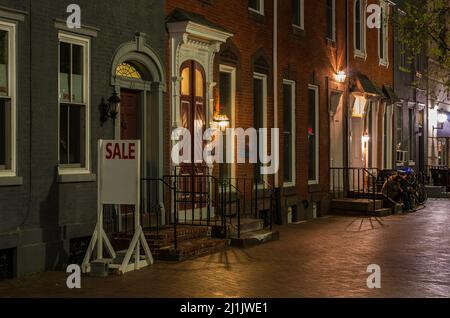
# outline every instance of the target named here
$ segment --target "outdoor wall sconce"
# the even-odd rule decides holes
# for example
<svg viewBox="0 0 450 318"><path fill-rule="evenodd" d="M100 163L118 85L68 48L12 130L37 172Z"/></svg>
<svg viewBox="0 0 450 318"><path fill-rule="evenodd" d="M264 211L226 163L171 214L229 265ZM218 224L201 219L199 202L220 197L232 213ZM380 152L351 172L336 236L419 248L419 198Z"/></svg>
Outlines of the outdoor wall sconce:
<svg viewBox="0 0 450 318"><path fill-rule="evenodd" d="M117 90L114 90L112 96L108 99L108 103L106 103L103 97L100 106L100 118L102 126L110 117L114 123L116 119L118 114L118 108L121 101L116 91Z"/></svg>
<svg viewBox="0 0 450 318"><path fill-rule="evenodd" d="M369 142L370 140L370 136L366 134L367 135L363 135L362 138L362 143L365 144Z"/></svg>
<svg viewBox="0 0 450 318"><path fill-rule="evenodd" d="M225 132L227 128L228 128L230 124L230 120L226 114L216 114L213 119L213 123L211 124L212 128L220 130L221 132Z"/></svg>
<svg viewBox="0 0 450 318"><path fill-rule="evenodd" d="M342 83L344 83L345 82L347 77L345 71L339 71L335 76L337 82Z"/></svg>
<svg viewBox="0 0 450 318"><path fill-rule="evenodd" d="M443 130L444 128L444 124L448 119L448 115L445 113L439 113L437 117L438 127L434 127L433 125L433 130Z"/></svg>

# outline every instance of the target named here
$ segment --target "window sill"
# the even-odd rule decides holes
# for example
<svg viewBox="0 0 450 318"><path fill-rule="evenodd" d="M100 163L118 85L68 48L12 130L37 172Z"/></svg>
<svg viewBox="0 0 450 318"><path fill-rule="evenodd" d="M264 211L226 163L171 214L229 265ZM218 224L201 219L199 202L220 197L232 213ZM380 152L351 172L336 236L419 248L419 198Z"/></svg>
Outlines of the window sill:
<svg viewBox="0 0 450 318"><path fill-rule="evenodd" d="M327 45L327 46L331 48L336 49L336 40L331 39L327 37L326 39Z"/></svg>
<svg viewBox="0 0 450 318"><path fill-rule="evenodd" d="M76 174L59 174L57 182L60 183L81 183L94 182L98 179L97 178L96 174L88 173L80 173Z"/></svg>
<svg viewBox="0 0 450 318"><path fill-rule="evenodd" d="M355 51L355 56L354 54L355 59L357 58L365 60L367 59L367 53L364 53L360 51Z"/></svg>
<svg viewBox="0 0 450 318"><path fill-rule="evenodd" d="M304 27L299 26L299 25L292 24L293 32L294 36L295 35L304 37L305 35L305 31Z"/></svg>
<svg viewBox="0 0 450 318"><path fill-rule="evenodd" d="M383 60L379 60L379 65L387 68L389 67L389 63L388 62Z"/></svg>
<svg viewBox="0 0 450 318"><path fill-rule="evenodd" d="M260 12L253 9L249 8L249 18L259 23L264 23L266 22L266 18L264 14Z"/></svg>
<svg viewBox="0 0 450 318"><path fill-rule="evenodd" d="M11 176L0 176L0 187L15 186L22 186L23 184L23 177Z"/></svg>

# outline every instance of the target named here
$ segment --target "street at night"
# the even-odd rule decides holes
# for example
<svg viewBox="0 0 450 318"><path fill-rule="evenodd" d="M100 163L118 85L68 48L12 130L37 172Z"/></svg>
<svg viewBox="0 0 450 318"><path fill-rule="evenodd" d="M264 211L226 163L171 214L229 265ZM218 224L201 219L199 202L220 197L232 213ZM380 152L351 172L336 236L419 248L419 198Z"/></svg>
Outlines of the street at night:
<svg viewBox="0 0 450 318"><path fill-rule="evenodd" d="M450 293L450 219L449 200L431 200L425 209L414 213L380 218L328 217L298 224L280 227L281 240L248 249L229 248L225 251L204 257L179 263L157 262L151 267L119 277L113 276L105 279L82 277L82 289L70 290L66 287L67 273L51 272L0 283L0 297L156 297L160 298L173 297L181 298L240 297L260 298L279 297L447 297ZM368 289L366 281L370 273L365 273L370 263L381 266L381 289Z"/></svg>

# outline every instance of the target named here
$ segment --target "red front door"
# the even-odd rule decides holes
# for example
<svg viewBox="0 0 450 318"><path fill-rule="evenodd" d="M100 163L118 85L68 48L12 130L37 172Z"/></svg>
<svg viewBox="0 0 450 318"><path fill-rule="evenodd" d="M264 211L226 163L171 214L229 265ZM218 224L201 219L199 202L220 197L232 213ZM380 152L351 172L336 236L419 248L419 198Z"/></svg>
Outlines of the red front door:
<svg viewBox="0 0 450 318"><path fill-rule="evenodd" d="M134 91L130 90L121 90L120 122L120 128L121 134L120 136L122 140L139 140L138 108L139 110L139 92ZM134 229L134 216L135 206L124 205L121 207L122 229L123 232L132 232Z"/></svg>
<svg viewBox="0 0 450 318"><path fill-rule="evenodd" d="M139 93L135 91L127 90L122 90L121 93L121 140L135 140L139 139L138 126L138 119Z"/></svg>

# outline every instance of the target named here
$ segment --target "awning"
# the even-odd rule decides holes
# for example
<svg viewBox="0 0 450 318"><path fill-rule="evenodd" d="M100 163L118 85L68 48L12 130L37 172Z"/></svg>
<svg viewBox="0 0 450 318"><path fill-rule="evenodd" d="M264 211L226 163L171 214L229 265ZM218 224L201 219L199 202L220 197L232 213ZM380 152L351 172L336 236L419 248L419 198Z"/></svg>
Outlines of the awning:
<svg viewBox="0 0 450 318"><path fill-rule="evenodd" d="M396 94L394 90L388 85L384 85L383 88L383 92L384 90L385 94L391 102L391 103L395 103L400 101L400 99Z"/></svg>
<svg viewBox="0 0 450 318"><path fill-rule="evenodd" d="M366 75L360 74L358 74L356 79L356 83L359 90L363 93L374 96L377 96L385 99L388 98L380 87L379 87L369 79Z"/></svg>

